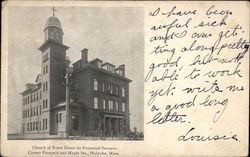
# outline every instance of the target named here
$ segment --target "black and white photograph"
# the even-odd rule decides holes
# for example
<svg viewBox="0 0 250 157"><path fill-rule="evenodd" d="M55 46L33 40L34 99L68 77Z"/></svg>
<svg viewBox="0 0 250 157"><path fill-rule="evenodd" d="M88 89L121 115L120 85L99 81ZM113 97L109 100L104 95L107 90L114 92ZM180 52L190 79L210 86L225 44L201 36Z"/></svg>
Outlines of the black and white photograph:
<svg viewBox="0 0 250 157"><path fill-rule="evenodd" d="M144 12L143 8L137 7L62 7L46 6L42 7L30 6L17 6L9 8L8 23L8 120L8 140L45 140L49 139L76 140L144 140L144 129L143 122L144 84L143 80L144 74Z"/></svg>
<svg viewBox="0 0 250 157"><path fill-rule="evenodd" d="M187 156L192 157L222 156L229 157L249 156L249 52L250 44L249 40L250 24L249 12L250 8L249 2L245 1L236 2L232 1L223 2L219 1L82 1L56 0L38 1L12 0L2 2L1 57L1 141L0 156L54 157L58 156L63 157L145 157Z"/></svg>

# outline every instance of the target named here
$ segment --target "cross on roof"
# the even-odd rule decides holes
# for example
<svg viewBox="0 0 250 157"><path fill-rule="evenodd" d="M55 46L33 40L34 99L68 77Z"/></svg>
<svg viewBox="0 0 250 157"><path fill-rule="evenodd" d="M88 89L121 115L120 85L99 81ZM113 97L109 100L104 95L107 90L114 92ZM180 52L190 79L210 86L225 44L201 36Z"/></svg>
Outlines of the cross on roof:
<svg viewBox="0 0 250 157"><path fill-rule="evenodd" d="M51 7L53 8L51 9L53 12L53 16L55 16L55 10L56 12L55 7Z"/></svg>

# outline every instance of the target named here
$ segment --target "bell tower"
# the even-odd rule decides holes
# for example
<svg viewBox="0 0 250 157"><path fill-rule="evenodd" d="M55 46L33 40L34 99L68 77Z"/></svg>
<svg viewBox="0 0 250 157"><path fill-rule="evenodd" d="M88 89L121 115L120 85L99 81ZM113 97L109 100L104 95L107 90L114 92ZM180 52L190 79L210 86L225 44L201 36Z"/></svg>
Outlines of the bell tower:
<svg viewBox="0 0 250 157"><path fill-rule="evenodd" d="M63 44L63 30L59 19L55 15L55 10L53 7L53 16L49 17L45 24L44 30L45 42L41 45L39 49L41 52L42 57L41 62L42 67L41 68L42 80L41 86L42 84L42 110L44 114L48 120L49 124L49 132L53 134L53 122L54 118L52 110L54 106L61 102L65 101L65 86L63 83L65 79L66 69L66 51L69 47Z"/></svg>
<svg viewBox="0 0 250 157"><path fill-rule="evenodd" d="M55 18L55 11L56 11L54 7L52 8L53 12L53 16L50 17L47 21L45 25L44 31L45 37L45 41L48 40L53 40L60 43L63 43L63 32L60 21L59 20L56 16Z"/></svg>

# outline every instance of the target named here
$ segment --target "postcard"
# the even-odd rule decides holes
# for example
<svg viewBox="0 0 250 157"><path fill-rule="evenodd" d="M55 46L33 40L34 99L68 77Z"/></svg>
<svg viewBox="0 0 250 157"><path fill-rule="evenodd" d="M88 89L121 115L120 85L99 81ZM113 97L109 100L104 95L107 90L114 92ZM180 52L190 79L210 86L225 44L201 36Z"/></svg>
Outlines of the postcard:
<svg viewBox="0 0 250 157"><path fill-rule="evenodd" d="M2 3L1 90L1 156L50 156L139 156L248 156L249 121L249 2L219 1L108 1L8 1Z"/></svg>

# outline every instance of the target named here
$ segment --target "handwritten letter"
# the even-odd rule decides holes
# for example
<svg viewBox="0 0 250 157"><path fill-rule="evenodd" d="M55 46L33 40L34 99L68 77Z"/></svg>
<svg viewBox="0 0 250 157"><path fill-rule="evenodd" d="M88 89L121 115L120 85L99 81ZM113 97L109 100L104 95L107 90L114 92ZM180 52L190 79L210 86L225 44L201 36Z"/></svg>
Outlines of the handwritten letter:
<svg viewBox="0 0 250 157"><path fill-rule="evenodd" d="M146 90L146 108L147 112L146 125L153 130L157 130L173 141L178 145L196 142L196 146L201 145L205 143L214 144L211 148L220 143L228 147L235 144L244 144L247 129L244 125L247 119L248 89L248 63L249 41L248 34L249 30L249 22L245 21L244 15L246 12L219 5L207 4L202 7L182 6L174 5L167 7L158 6L151 9L147 12L148 19L147 28L148 35L146 39L147 43L145 78ZM219 150L221 154L226 150Z"/></svg>

